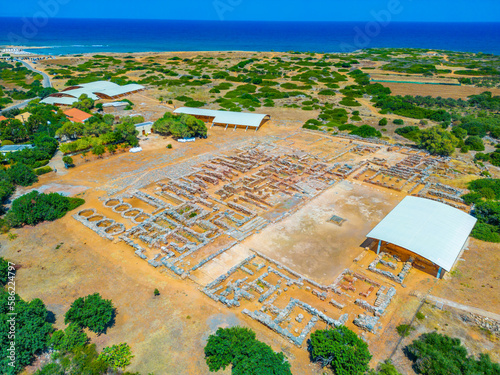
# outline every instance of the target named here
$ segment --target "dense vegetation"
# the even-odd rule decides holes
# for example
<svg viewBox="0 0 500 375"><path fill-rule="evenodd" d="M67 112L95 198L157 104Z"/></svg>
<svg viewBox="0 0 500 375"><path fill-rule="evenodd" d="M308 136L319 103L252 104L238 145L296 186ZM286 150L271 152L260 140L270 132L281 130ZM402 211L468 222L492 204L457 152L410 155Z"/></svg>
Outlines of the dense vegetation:
<svg viewBox="0 0 500 375"><path fill-rule="evenodd" d="M238 327L226 328L219 328L216 333L210 336L205 347L205 356L208 367L211 372L216 372L231 365L231 374L236 375L291 375L290 366L282 353L276 353L267 345L257 340L254 332L247 328Z"/></svg>
<svg viewBox="0 0 500 375"><path fill-rule="evenodd" d="M32 363L35 355L38 354L48 346L50 335L53 331L52 324L48 322L48 312L43 302L39 299L35 299L29 302L24 301L18 295L1 288L0 291L0 372L6 375L17 374L26 366ZM9 350L14 339L10 333L11 322L13 318L9 313L15 313L15 357L13 361L10 357L12 353Z"/></svg>
<svg viewBox="0 0 500 375"><path fill-rule="evenodd" d="M488 354L480 354L479 358L477 359L468 355L467 349L462 345L459 339L453 338L434 332L422 335L405 348L407 355L414 363L414 368L417 373L425 375L474 375L478 374L489 375L500 375L500 364L492 363Z"/></svg>
<svg viewBox="0 0 500 375"><path fill-rule="evenodd" d="M474 209L471 214L476 217L478 221L475 226L471 234L474 238L489 242L500 242L500 180L496 179L479 179L470 182L467 187L472 191L462 197L467 204L474 204Z"/></svg>
<svg viewBox="0 0 500 375"><path fill-rule="evenodd" d="M35 225L43 221L52 221L62 217L68 212L83 204L85 200L78 198L72 198L63 196L57 193L44 194L35 190L14 200L11 208L6 216L6 220L9 225L13 227L20 227L24 225Z"/></svg>
<svg viewBox="0 0 500 375"><path fill-rule="evenodd" d="M207 137L207 129L205 124L203 121L199 120L192 116L183 114L184 115L174 115L170 112L166 112L163 117L156 121L153 126L154 132L163 135L170 135L176 138Z"/></svg>
<svg viewBox="0 0 500 375"><path fill-rule="evenodd" d="M344 326L340 326L332 329L318 330L311 334L309 350L311 354L311 358L315 361L321 362L323 366L330 366L336 375L358 375L365 374L369 369L368 364L371 358L371 356L368 350L368 345L351 330Z"/></svg>

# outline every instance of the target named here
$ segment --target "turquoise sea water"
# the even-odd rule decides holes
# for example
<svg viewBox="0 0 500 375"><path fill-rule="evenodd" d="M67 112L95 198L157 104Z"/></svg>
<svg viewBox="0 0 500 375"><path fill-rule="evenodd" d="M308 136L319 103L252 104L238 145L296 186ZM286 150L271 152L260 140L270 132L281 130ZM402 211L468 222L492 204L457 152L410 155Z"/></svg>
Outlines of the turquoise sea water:
<svg viewBox="0 0 500 375"><path fill-rule="evenodd" d="M346 52L366 48L389 47L408 47L477 52L500 54L500 23L401 23L393 22L386 25L377 21L365 22L253 22L197 21L135 20L93 20L57 19L35 20L15 18L0 18L0 45L48 46L42 52L52 54L111 52L244 50L249 51L291 51Z"/></svg>

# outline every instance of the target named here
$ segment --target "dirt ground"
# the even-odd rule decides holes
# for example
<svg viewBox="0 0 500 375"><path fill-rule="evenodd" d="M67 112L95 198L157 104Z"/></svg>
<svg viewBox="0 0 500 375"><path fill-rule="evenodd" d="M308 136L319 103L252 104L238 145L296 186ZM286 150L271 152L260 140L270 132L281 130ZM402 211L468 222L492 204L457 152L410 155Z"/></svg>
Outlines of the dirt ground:
<svg viewBox="0 0 500 375"><path fill-rule="evenodd" d="M362 233L367 233L393 208L399 203L400 198L386 191L382 192L350 181L343 181L334 187L328 190L284 220L268 227L245 241L244 245L261 252L273 258L307 276L325 284L331 283L341 271L350 266L352 262L363 250L360 246L365 239ZM340 226L328 221L334 214L347 220Z"/></svg>
<svg viewBox="0 0 500 375"><path fill-rule="evenodd" d="M486 91L490 91L494 95L500 95L500 90L495 88L485 88L469 86L434 85L427 84L395 83L390 83L382 82L381 84L391 89L392 95L398 95L427 96L458 99L462 99L466 100L468 96L481 94Z"/></svg>

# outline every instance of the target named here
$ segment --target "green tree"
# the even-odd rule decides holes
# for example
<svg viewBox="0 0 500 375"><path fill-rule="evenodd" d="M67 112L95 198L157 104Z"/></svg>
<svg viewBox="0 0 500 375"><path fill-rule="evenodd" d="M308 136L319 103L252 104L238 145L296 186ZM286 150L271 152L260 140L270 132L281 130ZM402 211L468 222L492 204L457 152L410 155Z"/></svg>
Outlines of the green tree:
<svg viewBox="0 0 500 375"><path fill-rule="evenodd" d="M371 358L367 344L352 331L343 325L334 329L318 330L311 334L309 350L314 361L318 361L322 362L323 366L331 366L336 375L360 375L368 371L368 364Z"/></svg>
<svg viewBox="0 0 500 375"><path fill-rule="evenodd" d="M247 328L239 327L234 327L230 328L219 328L216 333L210 336L204 350L206 362L211 372L216 372L232 364L232 375L257 375L261 374L272 375L291 375L290 366L283 353L276 353L267 345L256 340L254 332Z"/></svg>
<svg viewBox="0 0 500 375"><path fill-rule="evenodd" d="M156 288L154 291L154 296L159 296L160 294L159 290Z"/></svg>
<svg viewBox="0 0 500 375"><path fill-rule="evenodd" d="M459 339L440 334L436 332L428 333L422 335L405 348L405 352L409 358L414 362L414 367L418 373L425 375L447 375L451 374L464 375L473 375L477 374L492 375L496 375L500 374L500 364L492 363L488 354L480 354L478 361L473 357L468 356L467 350L461 343Z"/></svg>
<svg viewBox="0 0 500 375"><path fill-rule="evenodd" d="M464 142L467 147L471 150L478 151L484 151L485 147L482 139L478 136L469 136Z"/></svg>
<svg viewBox="0 0 500 375"><path fill-rule="evenodd" d="M101 353L98 358L105 363L110 367L116 370L120 369L124 369L130 364L131 360L134 356L132 354L129 346L125 342L118 345L114 345L110 347L105 347Z"/></svg>
<svg viewBox="0 0 500 375"><path fill-rule="evenodd" d="M60 330L55 331L52 336L50 340L50 345L55 349L65 353L72 351L75 347L86 345L89 340L87 336L78 325L74 324L70 324L64 331Z"/></svg>
<svg viewBox="0 0 500 375"><path fill-rule="evenodd" d="M43 302L39 299L35 299L29 302L24 301L17 295L12 296L4 289L0 289L0 368L2 375L11 375L19 373L24 367L32 363L36 355L42 352L47 346L53 327L47 320L48 316L48 312ZM12 361L9 357L12 353L10 352L12 339L9 334L10 321L13 317L7 313L15 313L15 358L13 367L9 365ZM10 306L14 306L14 311L10 310ZM12 298L16 302L12 305Z"/></svg>
<svg viewBox="0 0 500 375"><path fill-rule="evenodd" d="M116 153L116 149L117 149L116 145L112 144L107 146L108 151L112 154L115 154Z"/></svg>
<svg viewBox="0 0 500 375"><path fill-rule="evenodd" d="M70 166L74 165L74 162L72 158L68 156L64 156L63 159L62 159L66 166Z"/></svg>
<svg viewBox="0 0 500 375"><path fill-rule="evenodd" d="M29 186L38 181L38 178L31 168L24 164L20 163L16 163L10 167L7 171L7 173L14 184L22 186Z"/></svg>
<svg viewBox="0 0 500 375"><path fill-rule="evenodd" d="M383 118L379 121L379 125L381 126L385 126L389 123L388 122L387 118Z"/></svg>
<svg viewBox="0 0 500 375"><path fill-rule="evenodd" d="M40 193L35 190L16 199L12 204L11 208L4 219L13 227L19 227L25 225L35 225L45 220L52 221L62 217L69 211L86 202L82 199L78 198L71 198L65 197L57 193L49 193L51 194Z"/></svg>
<svg viewBox="0 0 500 375"><path fill-rule="evenodd" d="M444 156L450 156L454 152L455 148L458 144L458 139L454 135L438 126L436 126L431 128L423 130L420 133L419 139L417 141L418 147L425 149L431 153Z"/></svg>
<svg viewBox="0 0 500 375"><path fill-rule="evenodd" d="M79 298L74 301L65 316L65 324L74 323L83 328L88 328L92 331L100 334L106 331L106 330L112 323L115 311L111 300L105 300L97 293Z"/></svg>
<svg viewBox="0 0 500 375"><path fill-rule="evenodd" d="M8 268L9 268L9 264L8 261L1 257L0 258L0 286L6 285L7 284L9 271Z"/></svg>
<svg viewBox="0 0 500 375"><path fill-rule="evenodd" d="M105 147L102 145L97 145L92 149L92 153L98 157L99 158L103 157L102 156L105 152Z"/></svg>

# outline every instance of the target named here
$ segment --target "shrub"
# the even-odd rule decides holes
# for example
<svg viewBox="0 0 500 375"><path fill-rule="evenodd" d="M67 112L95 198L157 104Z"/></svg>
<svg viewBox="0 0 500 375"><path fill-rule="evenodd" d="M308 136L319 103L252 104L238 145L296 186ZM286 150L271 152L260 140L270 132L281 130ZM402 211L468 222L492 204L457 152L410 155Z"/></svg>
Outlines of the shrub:
<svg viewBox="0 0 500 375"><path fill-rule="evenodd" d="M82 296L74 301L65 316L65 324L74 323L83 328L88 328L92 331L100 334L106 331L106 330L112 323L114 317L115 311L111 300L105 300L97 293L82 298Z"/></svg>
<svg viewBox="0 0 500 375"><path fill-rule="evenodd" d="M388 122L387 118L382 118L379 122L378 124L381 126L385 126L389 123Z"/></svg>
<svg viewBox="0 0 500 375"><path fill-rule="evenodd" d="M393 124L400 125L404 125L404 121L401 119L394 119L393 122Z"/></svg>
<svg viewBox="0 0 500 375"><path fill-rule="evenodd" d="M351 135L356 135L365 138L373 138L377 137L377 138L381 137L381 133L377 130L374 128L368 125L363 125L358 128L355 129L350 132Z"/></svg>
<svg viewBox="0 0 500 375"><path fill-rule="evenodd" d="M410 335L413 330L415 330L416 329L408 324L402 324L398 326L397 325L396 329L398 333L401 337L406 337Z"/></svg>
<svg viewBox="0 0 500 375"><path fill-rule="evenodd" d="M469 136L464 142L467 147L471 150L478 151L484 151L485 147L482 139L478 136Z"/></svg>
<svg viewBox="0 0 500 375"><path fill-rule="evenodd" d="M52 172L53 170L50 166L46 166L46 167L39 168L35 170L34 169L34 173L38 176L48 173Z"/></svg>
<svg viewBox="0 0 500 375"><path fill-rule="evenodd" d="M105 347L99 356L98 359L105 363L114 370L123 369L130 365L131 360L134 356L132 354L129 346L125 342L118 345L114 345L110 347Z"/></svg>

